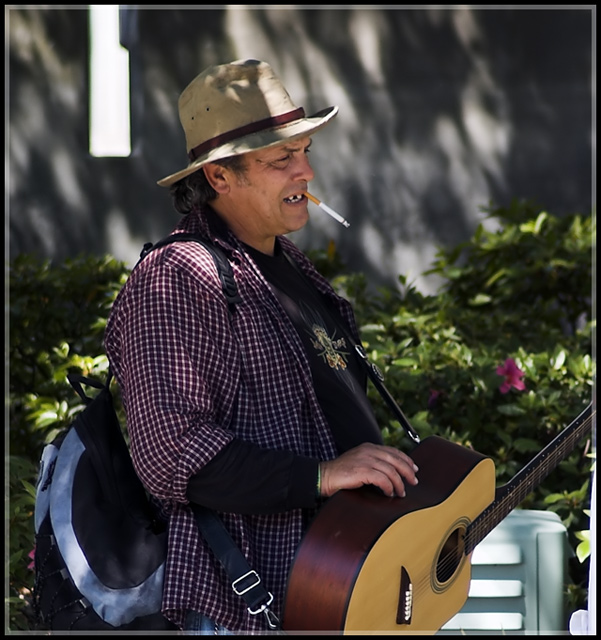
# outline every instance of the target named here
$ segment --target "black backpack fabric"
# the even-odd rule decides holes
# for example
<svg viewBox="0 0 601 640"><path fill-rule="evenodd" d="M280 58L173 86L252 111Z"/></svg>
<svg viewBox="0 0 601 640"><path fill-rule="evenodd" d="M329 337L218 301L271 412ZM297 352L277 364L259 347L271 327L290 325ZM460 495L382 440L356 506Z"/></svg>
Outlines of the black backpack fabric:
<svg viewBox="0 0 601 640"><path fill-rule="evenodd" d="M165 561L167 552L167 532L135 472L113 404L109 376L105 384L78 376L69 376L70 382L88 405L65 433L43 449L36 494L35 515L35 565L34 606L40 627L52 630L163 630L175 628L160 614ZM101 388L93 399L85 394L82 384Z"/></svg>
<svg viewBox="0 0 601 640"><path fill-rule="evenodd" d="M167 529L136 473L115 411L110 387L111 372L104 383L77 375L69 375L69 381L87 406L77 417L68 430L43 448L36 489L34 576L33 602L40 629L77 631L130 630L167 630L176 628L160 613L167 546ZM239 300L228 259L212 245L193 235L180 234L169 237L154 245L145 245L141 260L152 250L170 242L191 240L204 243L213 253L230 307ZM82 385L89 385L99 390L94 397L86 395Z"/></svg>

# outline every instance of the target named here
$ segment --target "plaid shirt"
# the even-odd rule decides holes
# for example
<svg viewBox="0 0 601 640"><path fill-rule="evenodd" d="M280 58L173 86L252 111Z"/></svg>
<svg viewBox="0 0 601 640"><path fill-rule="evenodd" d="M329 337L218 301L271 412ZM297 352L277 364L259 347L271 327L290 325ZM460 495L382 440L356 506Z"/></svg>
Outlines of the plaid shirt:
<svg viewBox="0 0 601 640"><path fill-rule="evenodd" d="M333 438L313 389L308 360L296 330L253 261L230 232L217 236L204 212L193 212L184 217L175 230L203 234L220 244L229 252L241 300L231 318L211 254L197 242L175 243L154 251L135 269L115 301L106 330L105 349L122 393L135 468L150 493L161 501L169 516L169 547L163 597L163 613L181 627L186 609L198 610L230 630L260 633L266 629L263 615L250 616L241 597L234 595L224 572L200 536L186 497L187 481L235 437L272 449L292 451L299 455L325 460L337 457ZM274 597L272 611L281 617L288 573L297 547L313 510L295 510L269 515L220 514L233 539ZM356 328L350 304L338 296L293 243L282 236L281 243L321 292L332 298L356 336Z"/></svg>

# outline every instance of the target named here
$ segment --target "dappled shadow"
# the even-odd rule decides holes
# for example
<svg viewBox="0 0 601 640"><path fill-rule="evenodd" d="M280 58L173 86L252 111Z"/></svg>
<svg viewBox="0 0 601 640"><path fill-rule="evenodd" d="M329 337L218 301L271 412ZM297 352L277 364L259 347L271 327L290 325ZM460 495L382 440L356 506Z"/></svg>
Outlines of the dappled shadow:
<svg viewBox="0 0 601 640"><path fill-rule="evenodd" d="M311 159L317 175L310 189L352 223L348 230L313 208L310 224L292 237L303 247L323 248L333 238L351 269L365 271L373 282L394 282L399 273L419 274L430 265L436 245L450 246L468 238L483 217L480 209L489 203L506 204L515 197L533 199L555 213L590 212L592 191L591 10L387 9L255 9L240 4L228 9L140 9L126 36L131 59L133 154L128 158L91 158L87 152L87 11L83 9L21 9L9 11L9 186L10 255L29 250L58 259L84 251L112 253L133 262L142 243L165 235L178 220L167 191L155 185L157 180L187 165L185 144L177 113L178 94L207 65L251 56L269 61L285 83L294 101L311 113L333 104L340 105L340 116L315 136Z"/></svg>

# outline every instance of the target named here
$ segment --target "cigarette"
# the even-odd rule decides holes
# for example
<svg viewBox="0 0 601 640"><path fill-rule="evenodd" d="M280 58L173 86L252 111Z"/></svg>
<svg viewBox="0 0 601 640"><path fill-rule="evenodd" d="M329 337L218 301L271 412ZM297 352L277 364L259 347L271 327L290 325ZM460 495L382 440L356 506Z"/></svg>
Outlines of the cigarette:
<svg viewBox="0 0 601 640"><path fill-rule="evenodd" d="M335 211L322 202L314 196L308 192L305 192L305 194L311 201L322 209L328 214L344 226L348 228L351 224L341 216Z"/></svg>

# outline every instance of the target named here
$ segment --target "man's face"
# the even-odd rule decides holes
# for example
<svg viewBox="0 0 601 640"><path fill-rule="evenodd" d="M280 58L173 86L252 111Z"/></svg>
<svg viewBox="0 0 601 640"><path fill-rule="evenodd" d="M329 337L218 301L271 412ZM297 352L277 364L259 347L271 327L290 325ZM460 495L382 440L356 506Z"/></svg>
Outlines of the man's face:
<svg viewBox="0 0 601 640"><path fill-rule="evenodd" d="M304 195L309 181L313 179L314 173L308 160L308 155L311 139L308 137L279 145L268 149L245 154L246 170L244 175L231 175L229 191L223 204L227 206L227 219L237 236L244 242L267 253L271 253L275 236L298 230L304 226L308 220L307 199Z"/></svg>

